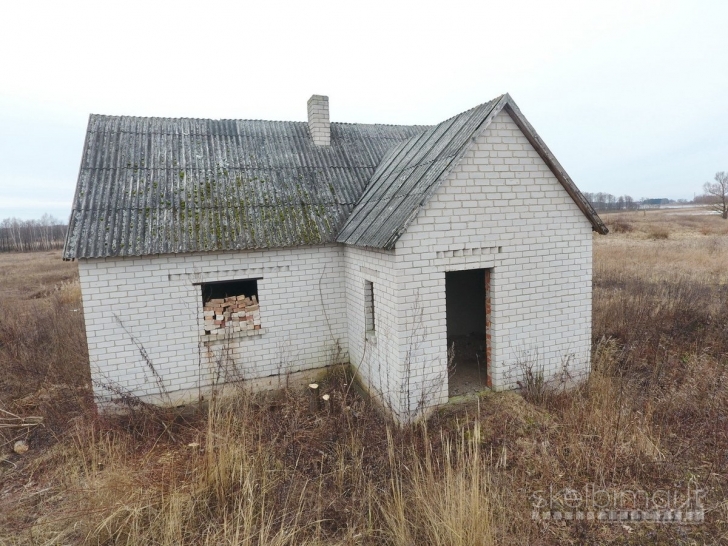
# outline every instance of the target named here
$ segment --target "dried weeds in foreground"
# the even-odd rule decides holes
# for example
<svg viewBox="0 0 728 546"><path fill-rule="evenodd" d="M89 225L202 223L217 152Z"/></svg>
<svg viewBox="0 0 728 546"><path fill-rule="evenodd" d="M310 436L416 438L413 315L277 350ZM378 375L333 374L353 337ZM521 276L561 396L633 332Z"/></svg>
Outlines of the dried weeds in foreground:
<svg viewBox="0 0 728 546"><path fill-rule="evenodd" d="M340 371L321 383L335 400L334 413L310 414L303 392L289 391L274 400L245 394L185 412L139 407L128 416L99 417L89 408L82 320L78 311L78 292L65 278L41 277L31 291L7 260L0 265L17 286L1 285L15 294L11 309L35 309L32 314L0 313L0 367L11 372L2 379L0 406L18 416L44 416L44 424L25 433L31 449L26 455L7 454L0 468L0 544L48 544L411 544L720 543L728 541L728 378L728 223L704 216L678 217L664 211L620 215L619 221L631 226L606 237L595 236L593 373L585 384L568 392L546 391L535 404L517 393L496 393L466 406L442 409L426 423L402 429L390 424L346 386L347 377ZM680 490L694 486L705 490L706 520L703 525L605 524L590 522L532 522L531 495L540 490L582 489L590 484L609 489ZM4 454L19 431L0 428ZM667 238L651 237L658 230L667 230ZM56 269L39 263L38 271Z"/></svg>

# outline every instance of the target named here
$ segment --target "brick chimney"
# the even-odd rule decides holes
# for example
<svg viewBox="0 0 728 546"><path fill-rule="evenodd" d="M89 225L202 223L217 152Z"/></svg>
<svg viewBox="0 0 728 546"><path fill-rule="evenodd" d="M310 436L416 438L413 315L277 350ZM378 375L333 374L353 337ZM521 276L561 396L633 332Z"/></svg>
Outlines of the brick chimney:
<svg viewBox="0 0 728 546"><path fill-rule="evenodd" d="M317 95L312 95L308 102L308 123L312 139L315 145L320 146L330 146L329 100L327 96Z"/></svg>

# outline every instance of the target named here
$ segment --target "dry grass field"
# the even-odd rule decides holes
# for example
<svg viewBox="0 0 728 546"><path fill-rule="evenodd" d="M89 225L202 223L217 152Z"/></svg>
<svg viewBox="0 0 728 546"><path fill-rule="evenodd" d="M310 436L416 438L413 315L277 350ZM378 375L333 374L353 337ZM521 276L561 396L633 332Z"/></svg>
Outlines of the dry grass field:
<svg viewBox="0 0 728 546"><path fill-rule="evenodd" d="M321 383L334 398L333 408L311 415L302 392L291 390L269 399L245 393L186 411L160 409L132 403L128 415L97 415L91 400L76 265L62 262L56 253L0 256L0 544L228 544L319 545L654 544L720 544L728 542L728 221L681 209L604 215L613 233L595 237L593 371L587 382L566 392L536 380L524 381L523 392L495 393L463 405L440 409L426 423L396 428L350 388L346 371L334 372ZM569 512L575 500L562 494L565 488L585 492L591 487L607 492L641 491L664 506L665 491L681 504L687 492L699 490L705 521L695 524L672 523L532 520L532 501L553 491L554 509ZM621 506L641 509L645 495L620 497ZM30 449L22 455L12 451L16 440L25 440Z"/></svg>

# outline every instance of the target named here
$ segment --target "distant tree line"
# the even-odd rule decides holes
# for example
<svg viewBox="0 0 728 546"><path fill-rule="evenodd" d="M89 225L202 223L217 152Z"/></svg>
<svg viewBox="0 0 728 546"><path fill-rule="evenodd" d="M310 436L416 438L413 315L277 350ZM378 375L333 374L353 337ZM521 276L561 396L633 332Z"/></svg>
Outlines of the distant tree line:
<svg viewBox="0 0 728 546"><path fill-rule="evenodd" d="M636 200L629 195L625 195L617 197L607 193L597 192L599 193L584 192L584 195L595 210L600 211L619 211L636 210L642 208L650 208L673 204L683 205L692 203L697 204L707 203L703 196L698 196L692 201L685 199L651 198L643 198Z"/></svg>
<svg viewBox="0 0 728 546"><path fill-rule="evenodd" d="M695 196L693 200L681 199L675 200L664 198L643 198L636 202L629 194L617 197L611 194L600 192L595 193L587 192L583 194L596 211L616 211L658 207L662 205L677 204L685 204L706 205L719 214L724 219L728 219L728 173L722 171L715 173L714 182L706 182L703 187L704 194Z"/></svg>
<svg viewBox="0 0 728 546"><path fill-rule="evenodd" d="M635 201L631 196L627 195L616 197L612 194L600 192L594 193L588 192L584 192L584 195L595 210L602 211L635 210L639 208L640 203Z"/></svg>
<svg viewBox="0 0 728 546"><path fill-rule="evenodd" d="M22 220L15 218L7 218L0 222L0 252L8 252L13 251L22 252L52 250L63 248L67 226L49 214L45 214L38 220Z"/></svg>

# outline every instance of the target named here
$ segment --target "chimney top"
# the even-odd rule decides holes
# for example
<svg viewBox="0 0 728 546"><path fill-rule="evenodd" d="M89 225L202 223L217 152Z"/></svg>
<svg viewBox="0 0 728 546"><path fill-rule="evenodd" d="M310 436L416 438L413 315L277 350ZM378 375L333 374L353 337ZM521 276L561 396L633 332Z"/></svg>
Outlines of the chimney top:
<svg viewBox="0 0 728 546"><path fill-rule="evenodd" d="M311 136L315 145L320 146L330 146L330 140L329 102L328 96L318 95L312 95L308 102L308 123Z"/></svg>

